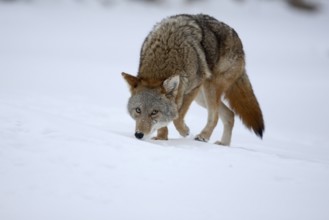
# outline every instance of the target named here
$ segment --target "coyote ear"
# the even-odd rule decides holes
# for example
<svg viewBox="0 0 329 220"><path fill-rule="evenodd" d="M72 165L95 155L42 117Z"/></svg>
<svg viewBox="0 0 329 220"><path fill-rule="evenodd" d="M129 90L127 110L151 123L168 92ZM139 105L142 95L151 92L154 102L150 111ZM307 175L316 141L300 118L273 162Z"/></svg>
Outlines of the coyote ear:
<svg viewBox="0 0 329 220"><path fill-rule="evenodd" d="M125 79L129 86L131 91L135 88L137 87L139 79L138 81L138 78L129 74L122 72L122 75L124 79Z"/></svg>
<svg viewBox="0 0 329 220"><path fill-rule="evenodd" d="M180 80L179 75L174 75L176 76L172 76L167 79L163 82L163 86L167 95L174 96L177 94L177 90L179 85Z"/></svg>

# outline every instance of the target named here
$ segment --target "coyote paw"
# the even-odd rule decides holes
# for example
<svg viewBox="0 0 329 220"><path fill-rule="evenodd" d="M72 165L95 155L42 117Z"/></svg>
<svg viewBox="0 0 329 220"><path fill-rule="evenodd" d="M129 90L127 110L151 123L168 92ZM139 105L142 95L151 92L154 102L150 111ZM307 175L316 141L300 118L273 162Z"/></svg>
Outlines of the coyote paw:
<svg viewBox="0 0 329 220"><path fill-rule="evenodd" d="M189 135L190 131L188 126L184 125L184 127L178 130L181 136L185 137Z"/></svg>
<svg viewBox="0 0 329 220"><path fill-rule="evenodd" d="M205 142L209 141L208 140L208 138L202 137L204 136L200 134L196 136L195 139L195 140Z"/></svg>
<svg viewBox="0 0 329 220"><path fill-rule="evenodd" d="M187 126L183 120L176 120L175 119L174 124L177 130L181 136L185 137L189 135L190 131L189 127Z"/></svg>
<svg viewBox="0 0 329 220"><path fill-rule="evenodd" d="M217 141L213 144L224 146L229 146L229 143L225 143L220 141Z"/></svg>
<svg viewBox="0 0 329 220"><path fill-rule="evenodd" d="M156 136L151 139L153 140L168 140L168 137Z"/></svg>

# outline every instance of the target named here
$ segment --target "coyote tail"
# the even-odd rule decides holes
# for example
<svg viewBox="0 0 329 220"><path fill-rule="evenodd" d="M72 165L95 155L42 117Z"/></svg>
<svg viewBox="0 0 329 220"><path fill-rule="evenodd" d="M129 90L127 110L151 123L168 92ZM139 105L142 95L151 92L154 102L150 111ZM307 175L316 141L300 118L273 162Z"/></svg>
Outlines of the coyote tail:
<svg viewBox="0 0 329 220"><path fill-rule="evenodd" d="M231 107L234 111L241 119L243 123L248 129L253 130L256 135L262 138L265 127L261 109L257 100L255 96L250 82L248 77L245 72L228 90L225 94L225 97L228 101Z"/></svg>

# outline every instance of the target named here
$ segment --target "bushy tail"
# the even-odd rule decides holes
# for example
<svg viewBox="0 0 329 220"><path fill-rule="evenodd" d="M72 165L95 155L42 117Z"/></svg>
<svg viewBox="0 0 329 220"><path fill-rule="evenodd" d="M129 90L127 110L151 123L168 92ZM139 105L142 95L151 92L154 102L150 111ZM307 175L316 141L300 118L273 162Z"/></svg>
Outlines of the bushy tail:
<svg viewBox="0 0 329 220"><path fill-rule="evenodd" d="M261 109L255 96L250 82L247 74L243 74L228 90L225 95L225 97L228 101L231 107L234 111L241 119L244 125L249 129L253 130L256 135L262 138L265 127Z"/></svg>

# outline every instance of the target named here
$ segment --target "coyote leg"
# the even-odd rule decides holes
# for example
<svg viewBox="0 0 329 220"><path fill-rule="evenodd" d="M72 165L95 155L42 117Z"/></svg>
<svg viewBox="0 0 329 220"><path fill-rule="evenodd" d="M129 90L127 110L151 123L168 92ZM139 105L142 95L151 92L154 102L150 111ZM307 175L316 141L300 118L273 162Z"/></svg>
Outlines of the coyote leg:
<svg viewBox="0 0 329 220"><path fill-rule="evenodd" d="M207 123L206 125L199 135L196 136L195 140L197 140L207 142L209 139L212 133L218 122L220 105L222 104L221 100L221 92L220 87L217 86L213 83L209 81L206 81L203 85L202 91L203 95L203 99L205 102L208 113Z"/></svg>
<svg viewBox="0 0 329 220"><path fill-rule="evenodd" d="M234 113L223 103L221 103L219 110L219 115L222 121L223 125L223 133L221 139L221 141L216 141L215 144L229 146L231 141L232 131L234 124Z"/></svg>
<svg viewBox="0 0 329 220"><path fill-rule="evenodd" d="M151 139L158 140L168 140L168 129L167 127L163 127L157 130L157 136L156 136Z"/></svg>
<svg viewBox="0 0 329 220"><path fill-rule="evenodd" d="M233 126L234 124L234 114L221 100L221 91L216 91L219 93L213 93L213 96L208 95L212 93L208 84L207 87L201 89L196 100L198 104L208 109L208 118L207 123L205 127L199 135L197 135L195 139L201 141L208 141L212 133L218 122L219 117L222 121L224 130L220 141L216 141L215 144L223 145L227 146L230 145Z"/></svg>
<svg viewBox="0 0 329 220"><path fill-rule="evenodd" d="M187 125L185 123L184 118L192 102L195 98L198 93L200 86L199 86L195 88L188 94L184 95L183 95L180 110L179 108L179 113L178 118L173 121L176 128L180 134L181 136L186 137L188 134L189 136L189 129Z"/></svg>

